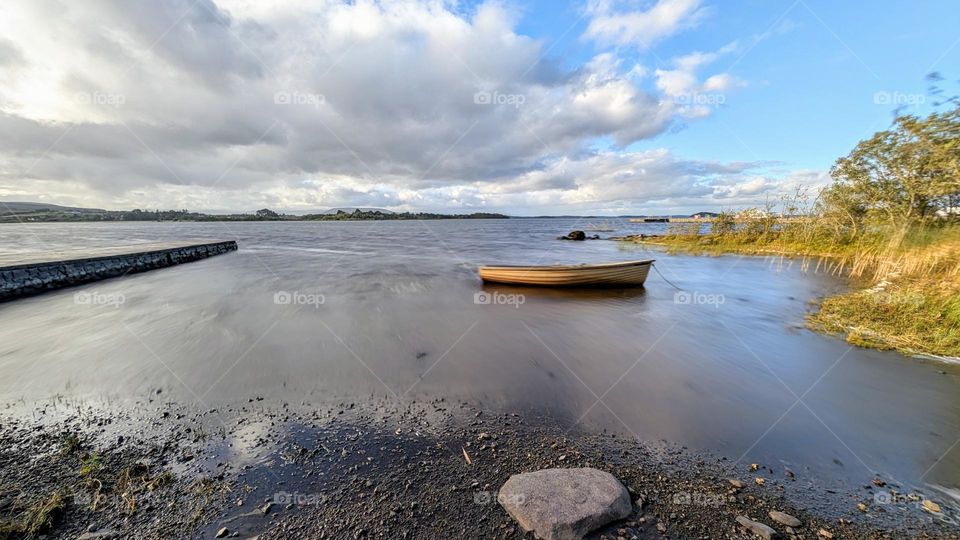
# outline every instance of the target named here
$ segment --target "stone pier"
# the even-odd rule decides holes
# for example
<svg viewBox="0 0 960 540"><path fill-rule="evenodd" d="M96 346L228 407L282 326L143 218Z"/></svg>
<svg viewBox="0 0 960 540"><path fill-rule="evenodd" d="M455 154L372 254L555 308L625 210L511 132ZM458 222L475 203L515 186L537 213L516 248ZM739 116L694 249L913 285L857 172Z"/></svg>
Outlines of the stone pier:
<svg viewBox="0 0 960 540"><path fill-rule="evenodd" d="M43 293L52 290L195 261L239 249L235 241L207 242L171 244L145 244L123 247L62 253L48 260L38 259L13 261L8 257L0 258L0 302Z"/></svg>

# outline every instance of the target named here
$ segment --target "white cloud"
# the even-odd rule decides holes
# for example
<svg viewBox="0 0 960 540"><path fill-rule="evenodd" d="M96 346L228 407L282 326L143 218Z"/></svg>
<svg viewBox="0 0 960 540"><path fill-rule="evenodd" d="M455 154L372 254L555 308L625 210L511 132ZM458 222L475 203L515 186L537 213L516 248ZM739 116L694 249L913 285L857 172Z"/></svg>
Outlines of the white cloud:
<svg viewBox="0 0 960 540"><path fill-rule="evenodd" d="M673 69L657 69L654 74L657 88L672 99L678 106L675 112L687 118L694 118L707 116L715 109L725 104L728 91L744 86L746 82L728 73L718 73L710 76L701 82L697 72L700 68L713 62L724 55L736 51L738 46L735 41L714 52L695 52L673 59Z"/></svg>
<svg viewBox="0 0 960 540"><path fill-rule="evenodd" d="M588 6L588 13L592 16L584 36L604 44L647 47L684 29L696 25L705 14L707 10L701 6L700 0L659 0L646 11L635 11L617 10L611 0L593 0Z"/></svg>
<svg viewBox="0 0 960 540"><path fill-rule="evenodd" d="M618 149L665 132L676 119L704 115L674 98L684 92L726 92L742 83L727 73L716 73L701 82L695 72L735 46L678 58L671 69L654 72L652 90L641 86L649 77L642 65L626 62L614 52L602 52L573 69L544 58L545 43L515 32L516 13L493 2L466 14L441 1L385 1L381 2L212 0L91 0L80 5L49 0L21 0L8 5L0 25L0 127L0 198L38 199L98 207L164 207L209 210L246 210L267 206L300 211L342 205L381 206L455 211L459 208L521 208L598 204L639 205L670 200L723 197L710 186L746 173L739 166L685 161L667 153L593 152L597 141L611 141ZM634 25L658 39L687 26L704 12L697 2L660 1ZM613 14L608 5L593 4L594 20Z"/></svg>

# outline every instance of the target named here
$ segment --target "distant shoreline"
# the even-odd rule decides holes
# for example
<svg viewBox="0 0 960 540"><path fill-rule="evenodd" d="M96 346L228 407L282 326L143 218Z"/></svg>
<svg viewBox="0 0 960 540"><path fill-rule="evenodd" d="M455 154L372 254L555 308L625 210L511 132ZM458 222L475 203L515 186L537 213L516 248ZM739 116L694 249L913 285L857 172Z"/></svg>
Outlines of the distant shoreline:
<svg viewBox="0 0 960 540"><path fill-rule="evenodd" d="M633 224L654 223L694 223L709 224L712 220L708 218L697 219L686 217L662 216L584 216L568 215L512 216L501 214L476 213L472 214L397 213L378 216L339 216L335 214L283 215L279 217L260 217L253 214L202 214L172 217L176 212L159 212L165 217L127 216L117 216L108 214L130 214L122 211L111 211L103 214L88 213L64 215L9 213L0 213L0 224L38 223L153 222L297 222L324 221L394 221L439 220L481 220L486 219L507 220L552 219L605 220L618 219L628 221Z"/></svg>
<svg viewBox="0 0 960 540"><path fill-rule="evenodd" d="M450 214L431 212L398 212L376 208L334 208L324 212L303 214L283 214L266 208L247 213L212 214L187 210L109 210L97 208L70 207L44 203L24 202L0 202L0 223L87 222L169 221L188 222L223 221L334 221L413 220L480 219L567 219L626 220L637 223L648 222L708 223L717 215L710 212L699 212L695 214L623 215L555 215L513 216L495 212L474 212L467 214Z"/></svg>
<svg viewBox="0 0 960 540"><path fill-rule="evenodd" d="M333 214L318 214L296 215L279 214L268 210L261 210L254 214L232 214L216 215L185 211L148 211L135 210L131 211L48 211L19 213L15 212L0 213L0 223L61 223L122 222L188 222L303 221L398 221L421 220L474 219L511 219L508 215L492 213L452 214L422 213L386 213L379 211L338 212Z"/></svg>

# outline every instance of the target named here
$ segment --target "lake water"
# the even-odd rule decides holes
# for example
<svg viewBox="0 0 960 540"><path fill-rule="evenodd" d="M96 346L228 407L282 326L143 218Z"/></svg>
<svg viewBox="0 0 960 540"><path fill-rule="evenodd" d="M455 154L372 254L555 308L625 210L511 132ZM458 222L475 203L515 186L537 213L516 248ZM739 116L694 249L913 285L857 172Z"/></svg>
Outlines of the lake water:
<svg viewBox="0 0 960 540"><path fill-rule="evenodd" d="M359 401L366 397L465 400L501 410L542 412L570 425L615 430L647 440L662 439L727 456L732 461L778 464L831 481L866 483L875 473L906 485L957 493L960 480L960 375L958 367L848 346L843 340L810 332L803 325L812 300L843 289L843 280L802 268L800 261L733 256L713 257L678 256L610 241L564 242L554 238L591 221L561 218L504 220L388 222L43 224L5 225L0 230L0 254L33 253L135 243L210 238L238 240L239 252L0 305L0 401L43 400L57 395L86 400L132 401L156 395L209 407L255 398L295 403ZM484 286L477 277L476 265L488 263L531 264L594 262L654 258L660 273L685 291L679 292L653 271L644 289L572 291ZM662 232L664 225L611 222L618 230L600 235Z"/></svg>

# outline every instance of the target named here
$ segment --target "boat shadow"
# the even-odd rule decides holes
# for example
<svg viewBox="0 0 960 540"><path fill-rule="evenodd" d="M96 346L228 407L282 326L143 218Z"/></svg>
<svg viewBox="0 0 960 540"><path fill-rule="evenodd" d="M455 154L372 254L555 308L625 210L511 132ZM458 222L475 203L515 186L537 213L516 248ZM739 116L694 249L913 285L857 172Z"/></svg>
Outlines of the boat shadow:
<svg viewBox="0 0 960 540"><path fill-rule="evenodd" d="M645 287L544 287L511 285L492 283L482 283L481 290L489 295L497 293L507 295L521 295L526 298L533 298L558 301L562 300L597 301L640 299L646 295Z"/></svg>

